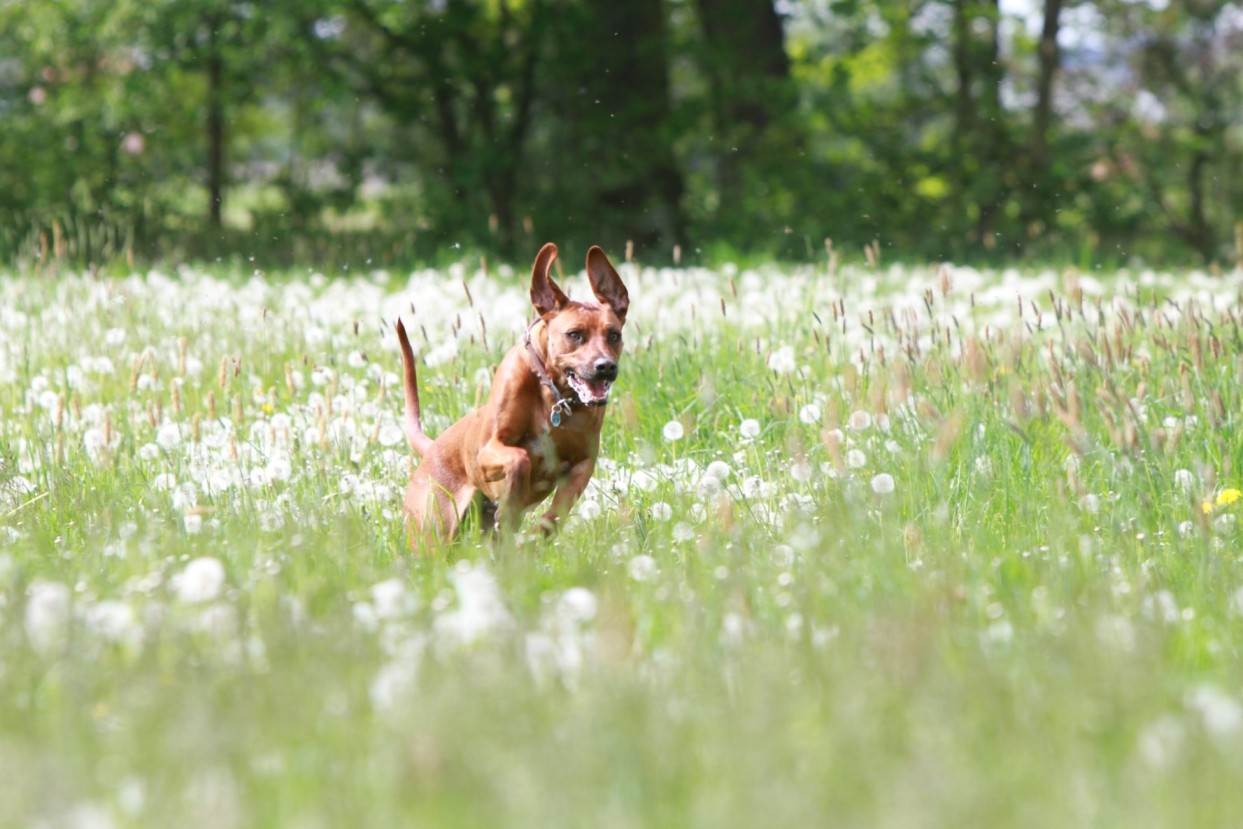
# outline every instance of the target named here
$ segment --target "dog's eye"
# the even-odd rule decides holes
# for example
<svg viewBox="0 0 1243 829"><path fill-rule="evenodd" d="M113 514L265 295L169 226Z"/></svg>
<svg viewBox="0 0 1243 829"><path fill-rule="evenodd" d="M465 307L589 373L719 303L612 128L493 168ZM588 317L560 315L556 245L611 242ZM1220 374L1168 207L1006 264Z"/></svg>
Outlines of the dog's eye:
<svg viewBox="0 0 1243 829"><path fill-rule="evenodd" d="M579 343L583 342L584 337L582 332L577 330L573 330L569 332L568 331L567 336L572 342Z"/></svg>
<svg viewBox="0 0 1243 829"><path fill-rule="evenodd" d="M610 331L607 336L607 341L610 343L618 343L621 339L621 333L617 331Z"/></svg>

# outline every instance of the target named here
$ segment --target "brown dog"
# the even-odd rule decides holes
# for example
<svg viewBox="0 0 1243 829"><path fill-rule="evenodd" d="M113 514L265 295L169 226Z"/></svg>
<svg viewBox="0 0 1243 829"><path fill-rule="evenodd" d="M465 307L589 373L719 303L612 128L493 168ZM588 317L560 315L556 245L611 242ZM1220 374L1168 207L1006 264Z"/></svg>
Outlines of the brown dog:
<svg viewBox="0 0 1243 829"><path fill-rule="evenodd" d="M571 301L551 279L548 271L557 255L557 246L548 242L535 258L531 286L531 301L539 315L520 343L509 350L495 373L488 401L432 440L422 430L414 357L402 322L396 325L403 357L405 396L405 431L413 450L422 458L409 483L403 504L412 528L412 545L453 537L470 505L478 502L492 527L516 530L525 511L557 490L550 509L542 517L546 532L568 512L587 486L594 470L604 413L622 349L622 331L629 303L626 287L602 250L594 245L587 253L587 273L598 303Z"/></svg>

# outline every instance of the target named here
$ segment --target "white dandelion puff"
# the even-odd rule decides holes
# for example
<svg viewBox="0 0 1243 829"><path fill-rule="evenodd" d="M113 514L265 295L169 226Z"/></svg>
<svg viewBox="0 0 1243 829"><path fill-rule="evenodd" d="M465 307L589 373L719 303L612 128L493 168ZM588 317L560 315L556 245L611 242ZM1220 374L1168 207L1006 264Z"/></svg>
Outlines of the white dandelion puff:
<svg viewBox="0 0 1243 829"><path fill-rule="evenodd" d="M794 349L790 346L782 346L768 356L767 363L769 369L778 374L788 374L794 372L797 367L795 359Z"/></svg>
<svg viewBox="0 0 1243 829"><path fill-rule="evenodd" d="M598 608L598 600L594 593L585 587L572 587L564 592L557 603L556 614L559 619L576 624L581 624L592 621L596 617Z"/></svg>
<svg viewBox="0 0 1243 829"><path fill-rule="evenodd" d="M28 587L24 619L27 636L33 648L40 653L48 653L65 642L70 614L70 604L71 594L68 586L59 582L36 580Z"/></svg>
<svg viewBox="0 0 1243 829"><path fill-rule="evenodd" d="M848 422L849 428L853 431L860 432L865 431L872 426L872 417L868 412L861 410L856 410L849 415Z"/></svg>
<svg viewBox="0 0 1243 829"><path fill-rule="evenodd" d="M872 478L871 485L873 492L879 495L886 495L894 492L895 488L895 479L890 473L879 473Z"/></svg>
<svg viewBox="0 0 1243 829"><path fill-rule="evenodd" d="M597 500L590 498L583 498L577 505L575 511L580 518L585 521L592 521L599 517L602 512L602 508L600 504Z"/></svg>
<svg viewBox="0 0 1243 829"><path fill-rule="evenodd" d="M416 606L415 598L400 579L393 578L378 583L372 586L371 591L375 613L378 618L388 620L403 617L413 612Z"/></svg>
<svg viewBox="0 0 1243 829"><path fill-rule="evenodd" d="M652 519L656 521L665 522L669 521L672 517L673 509L667 502L655 502L650 508L649 513Z"/></svg>
<svg viewBox="0 0 1243 829"><path fill-rule="evenodd" d="M200 557L190 561L183 570L170 580L170 588L180 601L188 603L200 603L212 601L220 595L224 587L225 577L224 567L218 559L211 557Z"/></svg>
<svg viewBox="0 0 1243 829"><path fill-rule="evenodd" d="M655 561L651 556L644 554L640 554L631 559L628 566L628 573L631 579L641 582L650 580L659 571Z"/></svg>
<svg viewBox="0 0 1243 829"><path fill-rule="evenodd" d="M1205 684L1193 689L1187 696L1186 705L1200 715L1207 731L1216 736L1225 736L1238 731L1243 724L1243 706L1233 697L1214 686Z"/></svg>

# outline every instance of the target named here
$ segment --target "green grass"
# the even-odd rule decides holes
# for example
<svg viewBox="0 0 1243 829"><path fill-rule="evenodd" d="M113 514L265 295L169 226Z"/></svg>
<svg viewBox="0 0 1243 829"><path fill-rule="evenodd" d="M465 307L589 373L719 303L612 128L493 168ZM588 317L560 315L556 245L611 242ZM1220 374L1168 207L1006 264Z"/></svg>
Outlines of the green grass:
<svg viewBox="0 0 1243 829"><path fill-rule="evenodd" d="M1242 459L1238 276L1116 273L1099 282L1069 273L847 268L841 273L622 269L633 300L623 370L605 428L601 469L576 513L554 540L465 538L429 557L409 553L399 514L407 467L392 320L403 312L420 353L425 422L433 433L469 408L526 318L522 272L454 270L334 281L291 275L4 276L0 283L0 824L51 826L1230 826L1243 808L1243 585L1235 495Z"/></svg>

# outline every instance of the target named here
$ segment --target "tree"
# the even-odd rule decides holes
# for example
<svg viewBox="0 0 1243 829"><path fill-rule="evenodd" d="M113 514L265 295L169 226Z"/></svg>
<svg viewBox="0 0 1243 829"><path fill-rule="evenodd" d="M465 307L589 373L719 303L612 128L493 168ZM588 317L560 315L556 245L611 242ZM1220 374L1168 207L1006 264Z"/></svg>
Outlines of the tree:
<svg viewBox="0 0 1243 829"><path fill-rule="evenodd" d="M617 246L629 240L650 248L685 243L685 223L681 203L685 190L684 178L673 149L677 134L670 88L670 47L665 4L660 0L629 0L607 4L583 3L564 8L550 38L548 57L540 74L538 154L543 157L534 191L538 203L560 207L556 215L544 209L542 225L565 228L563 232Z"/></svg>
<svg viewBox="0 0 1243 829"><path fill-rule="evenodd" d="M794 205L788 194L806 177L805 141L798 115L798 93L792 78L782 19L773 0L697 0L695 6L701 30L700 64L708 85L709 120L712 136L708 154L715 170L713 202L718 206L713 231L733 233L758 221L770 231L794 219Z"/></svg>
<svg viewBox="0 0 1243 829"><path fill-rule="evenodd" d="M363 93L370 96L409 138L402 144L410 162L435 177L440 185L428 200L441 200L432 214L442 228L468 231L476 239L484 240L478 217L487 216L502 252L513 252L519 220L515 205L522 183L524 154L535 95L535 70L540 57L549 0L489 3L454 0L426 5L382 3L369 0L345 0L338 9L345 24L339 36L319 39L318 48Z"/></svg>
<svg viewBox="0 0 1243 829"><path fill-rule="evenodd" d="M1234 4L1225 0L1199 0L1158 9L1148 5L1102 0L1099 6L1112 22L1109 59L1128 69L1094 112L1108 125L1108 139L1094 167L1103 186L1115 181L1131 186L1136 198L1155 208L1156 215L1146 219L1156 230L1171 233L1208 263L1222 254L1243 195L1237 174L1243 155L1236 114L1243 109L1243 22Z"/></svg>

